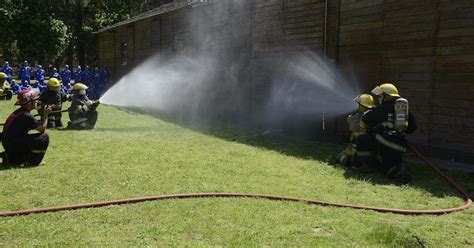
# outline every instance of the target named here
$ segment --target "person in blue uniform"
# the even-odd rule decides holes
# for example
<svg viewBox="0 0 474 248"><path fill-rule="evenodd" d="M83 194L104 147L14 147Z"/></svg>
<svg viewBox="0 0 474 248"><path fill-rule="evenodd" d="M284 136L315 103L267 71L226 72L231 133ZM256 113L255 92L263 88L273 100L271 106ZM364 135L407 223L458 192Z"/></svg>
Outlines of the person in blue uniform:
<svg viewBox="0 0 474 248"><path fill-rule="evenodd" d="M2 144L5 150L5 156L4 165L12 166L16 166L20 165L25 166L36 166L41 164L49 144L49 137L47 133L45 133L47 124L47 118L52 109L46 108L43 113L43 117L42 121L38 121L30 112L38 106L36 102L38 98L37 92L26 89L20 92L17 98L15 105L21 106L11 114L7 119L3 127ZM32 130L36 130L39 133L30 134L28 133Z"/></svg>
<svg viewBox="0 0 474 248"><path fill-rule="evenodd" d="M93 78L93 74L88 65L86 65L85 69L82 73L82 81L85 85L90 86Z"/></svg>
<svg viewBox="0 0 474 248"><path fill-rule="evenodd" d="M20 87L20 91L22 91L26 89L27 89L31 90L32 88L30 84L26 81L25 81L21 83Z"/></svg>
<svg viewBox="0 0 474 248"><path fill-rule="evenodd" d="M74 79L74 83L78 83L82 82L82 77L83 71L82 73L81 67L79 64L76 68L75 72L74 70L74 76L73 74Z"/></svg>
<svg viewBox="0 0 474 248"><path fill-rule="evenodd" d="M63 69L61 72L62 84L61 91L65 93L70 93L68 92L72 91L71 83L71 79L72 73L69 68L69 65L65 65L64 71Z"/></svg>
<svg viewBox="0 0 474 248"><path fill-rule="evenodd" d="M99 88L101 83L101 77L100 72L98 67L95 67L93 72L92 73L92 80L88 91L90 99L94 99L95 100L99 98L100 96Z"/></svg>
<svg viewBox="0 0 474 248"><path fill-rule="evenodd" d="M69 65L65 65L65 66L64 70L61 71L61 75L62 81L63 86L65 86L69 87L71 82L71 72L69 68Z"/></svg>
<svg viewBox="0 0 474 248"><path fill-rule="evenodd" d="M28 64L28 61L24 61L24 62L20 68L20 79L22 84L26 82L28 84L30 84L31 72L31 68Z"/></svg>
<svg viewBox="0 0 474 248"><path fill-rule="evenodd" d="M16 95L20 93L21 91L21 85L20 85L15 81L17 80L12 79L11 88L12 92Z"/></svg>
<svg viewBox="0 0 474 248"><path fill-rule="evenodd" d="M13 71L12 66L11 68L8 61L5 61L4 66L2 69L2 73L3 72L7 75L7 79L6 79L10 85L11 84L12 84L13 75Z"/></svg>
<svg viewBox="0 0 474 248"><path fill-rule="evenodd" d="M52 71L49 77L50 78L57 78L55 79L61 80L61 77L59 73L58 72L57 68L55 66L54 68L53 66Z"/></svg>
<svg viewBox="0 0 474 248"><path fill-rule="evenodd" d="M43 69L41 65L39 65L38 64L37 69L35 72L35 77L36 81L39 86L43 86L45 85L45 81L46 73L44 69Z"/></svg>

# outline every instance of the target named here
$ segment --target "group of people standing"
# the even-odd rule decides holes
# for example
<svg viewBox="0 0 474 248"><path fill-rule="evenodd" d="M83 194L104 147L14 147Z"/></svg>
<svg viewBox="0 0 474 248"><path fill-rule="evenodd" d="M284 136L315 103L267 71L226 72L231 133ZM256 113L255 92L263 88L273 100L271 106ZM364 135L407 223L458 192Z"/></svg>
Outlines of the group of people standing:
<svg viewBox="0 0 474 248"><path fill-rule="evenodd" d="M67 64L60 72L55 66L50 65L47 72L39 63L34 71L29 65L27 60L23 62L17 71L19 76L20 83L17 83L14 78L15 74L13 69L7 60L4 64L0 69L0 72L4 72L9 89L13 94L17 94L23 90L26 89L38 88L41 92L47 89L46 80L48 78L55 78L61 81L61 91L68 93L72 93L72 85L79 82L88 86L88 94L93 99L98 99L103 92L105 91L110 79L110 73L106 66L101 72L97 66L92 71L88 65L82 70L81 66L77 66L73 72ZM2 91L6 91L6 87L2 87Z"/></svg>

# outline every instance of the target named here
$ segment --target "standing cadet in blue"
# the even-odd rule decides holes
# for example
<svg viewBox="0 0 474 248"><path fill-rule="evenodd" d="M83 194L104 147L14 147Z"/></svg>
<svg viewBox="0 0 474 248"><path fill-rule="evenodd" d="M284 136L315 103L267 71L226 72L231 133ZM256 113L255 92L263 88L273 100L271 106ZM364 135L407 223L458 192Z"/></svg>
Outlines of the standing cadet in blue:
<svg viewBox="0 0 474 248"><path fill-rule="evenodd" d="M84 71L82 73L82 79L83 83L85 83L88 87L91 83L93 78L93 74L90 70L90 68L87 64L86 67Z"/></svg>
<svg viewBox="0 0 474 248"><path fill-rule="evenodd" d="M74 72L74 83L78 83L82 81L82 73L83 73L81 69L81 67L79 64Z"/></svg>
<svg viewBox="0 0 474 248"><path fill-rule="evenodd" d="M37 88L42 92L47 89L47 85L46 87L45 82L46 73L44 69L43 69L41 65L39 65L38 64L37 69L35 72L35 77L37 85Z"/></svg>
<svg viewBox="0 0 474 248"><path fill-rule="evenodd" d="M58 72L57 68L55 66L54 68L53 66L52 71L49 77L50 78L55 78L59 80L61 79L61 77L59 73Z"/></svg>
<svg viewBox="0 0 474 248"><path fill-rule="evenodd" d="M30 84L31 72L31 67L29 67L28 62L29 61L24 61L24 62L20 69L20 79L22 84L24 84L26 82L28 84Z"/></svg>
<svg viewBox="0 0 474 248"><path fill-rule="evenodd" d="M71 72L69 68L69 65L65 65L65 69L61 71L61 75L62 81L63 86L67 86L68 88L70 86L71 78Z"/></svg>
<svg viewBox="0 0 474 248"><path fill-rule="evenodd" d="M43 86L45 85L44 83L46 75L46 73L44 69L43 70L41 65L39 65L38 64L37 69L35 72L35 78L39 86Z"/></svg>
<svg viewBox="0 0 474 248"><path fill-rule="evenodd" d="M7 79L5 79L9 82L8 83L12 84L13 75L13 71L12 67L9 66L9 62L7 61L5 61L4 66L2 70L2 72L3 72L7 75Z"/></svg>
<svg viewBox="0 0 474 248"><path fill-rule="evenodd" d="M72 91L71 84L71 76L72 74L69 68L69 65L65 65L65 66L64 70L61 71L62 85L62 91L65 92L69 92L71 89Z"/></svg>

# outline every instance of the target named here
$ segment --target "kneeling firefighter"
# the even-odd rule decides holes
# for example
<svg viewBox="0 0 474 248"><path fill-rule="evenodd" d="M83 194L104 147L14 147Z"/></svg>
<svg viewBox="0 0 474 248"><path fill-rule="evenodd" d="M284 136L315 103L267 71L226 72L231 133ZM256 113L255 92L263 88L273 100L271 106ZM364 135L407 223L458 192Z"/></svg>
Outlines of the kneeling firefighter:
<svg viewBox="0 0 474 248"><path fill-rule="evenodd" d="M361 126L360 122L363 115L371 111L375 107L373 97L368 94L362 94L353 99L353 101L359 104L357 111L351 114L347 117L347 121L349 129L351 132L349 143L345 150L340 153L337 157L337 162L342 165L350 167L358 167L357 163L359 161L358 157L367 157L372 155L371 151L358 151L357 146L356 139L362 135L366 135L366 130L365 126Z"/></svg>
<svg viewBox="0 0 474 248"><path fill-rule="evenodd" d="M17 165L34 166L40 164L45 154L49 144L49 136L45 132L47 124L47 117L51 110L50 108L46 108L43 113L43 117L41 121L36 120L30 112L37 107L36 102L38 98L37 92L27 89L20 92L17 98L17 102L14 104L20 106L20 108L13 112L7 119L3 128L2 139L2 144L5 150L5 160L7 165ZM32 134L27 134L31 130L36 130L40 133Z"/></svg>
<svg viewBox="0 0 474 248"><path fill-rule="evenodd" d="M9 100L11 99L13 95L13 90L12 92L11 87L7 80L8 77L6 73L0 72L0 99L5 100Z"/></svg>
<svg viewBox="0 0 474 248"><path fill-rule="evenodd" d="M388 177L392 178L400 176L403 183L408 183L412 178L411 173L408 167L402 165L403 154L406 152L408 145L405 135L413 132L417 129L415 119L409 111L409 106L408 101L400 96L397 88L392 84L386 83L375 87L371 92L377 96L380 104L372 111L365 114L362 118L362 123L370 129L376 142L376 154L381 163Z"/></svg>
<svg viewBox="0 0 474 248"><path fill-rule="evenodd" d="M70 99L70 96L60 91L61 85L58 79L54 78L50 78L47 83L47 90L42 92L39 98L39 103L40 107L38 111L41 116L43 113L43 107L50 106L55 113L48 116L48 123L47 128L59 128L63 127L61 109L62 111L62 103Z"/></svg>
<svg viewBox="0 0 474 248"><path fill-rule="evenodd" d="M100 102L98 101L91 101L87 96L86 91L88 88L87 86L81 83L76 83L73 87L73 94L71 107L68 110L70 121L68 124L68 129L78 129L76 130L90 129L94 128L96 122L98 117L98 113L96 109Z"/></svg>

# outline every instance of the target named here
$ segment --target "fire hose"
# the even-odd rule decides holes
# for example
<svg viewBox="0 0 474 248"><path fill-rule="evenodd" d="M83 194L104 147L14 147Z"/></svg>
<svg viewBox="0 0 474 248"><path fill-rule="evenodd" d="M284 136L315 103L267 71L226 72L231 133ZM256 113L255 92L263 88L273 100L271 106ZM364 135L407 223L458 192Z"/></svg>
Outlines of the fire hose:
<svg viewBox="0 0 474 248"><path fill-rule="evenodd" d="M464 210L468 208L472 204L472 200L468 194L457 184L422 154L413 146L409 144L409 147L425 164L429 166L453 188L459 192L466 200L465 204L459 207L434 210L409 210L390 208L383 208L360 205L346 204L298 198L260 194L234 193L201 193L179 194L148 196L133 198L82 204L43 208L13 211L0 212L0 217L4 217L53 212L90 208L97 208L106 206L128 204L141 202L171 199L208 198L252 198L294 202L300 202L312 205L329 206L333 207L357 209L366 210L370 210L383 213L389 213L407 215L441 215Z"/></svg>

